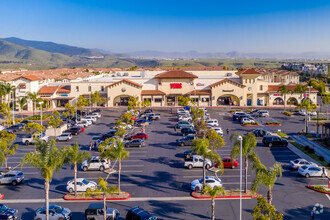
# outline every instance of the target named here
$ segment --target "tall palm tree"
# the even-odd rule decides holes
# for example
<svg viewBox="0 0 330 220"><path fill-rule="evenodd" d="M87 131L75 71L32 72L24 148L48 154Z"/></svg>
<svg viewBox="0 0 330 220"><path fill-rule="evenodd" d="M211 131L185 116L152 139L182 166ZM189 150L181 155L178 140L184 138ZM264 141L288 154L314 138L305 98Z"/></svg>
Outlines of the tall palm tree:
<svg viewBox="0 0 330 220"><path fill-rule="evenodd" d="M69 146L67 146L63 147L63 151L64 163L73 165L74 179L74 194L76 197L77 193L77 187L76 183L77 175L77 164L79 164L83 162L86 159L90 158L91 156L89 152L85 151L80 152L79 150L79 146L77 142L76 141L73 145L73 147Z"/></svg>
<svg viewBox="0 0 330 220"><path fill-rule="evenodd" d="M45 198L46 220L49 220L49 187L55 170L57 174L63 165L64 160L63 159L63 155L60 149L57 148L55 140L51 140L50 142L37 142L37 148L35 152L31 152L25 155L22 159L21 164L21 168L25 163L40 170L42 176L44 180Z"/></svg>
<svg viewBox="0 0 330 220"><path fill-rule="evenodd" d="M19 106L21 112L22 113L23 109L27 102L27 97L21 97L17 99L17 103ZM24 116L21 114L21 118L22 117Z"/></svg>
<svg viewBox="0 0 330 220"><path fill-rule="evenodd" d="M257 142L255 136L251 133L246 134L248 135L243 136L237 133L235 133L231 135L230 139L231 141L235 140L235 143L231 152L231 158L236 158L239 154L240 156L240 141L236 139L238 138L236 137L241 136L243 137L242 144L242 157L244 157L244 163L245 175L245 194L247 191L247 176L249 159L252 163L253 168L257 162L258 164L259 160L259 159L256 153L257 152L254 152ZM240 161L241 164L243 161Z"/></svg>
<svg viewBox="0 0 330 220"><path fill-rule="evenodd" d="M0 82L0 98L1 104L3 102L3 98L6 96L5 85L3 82Z"/></svg>
<svg viewBox="0 0 330 220"><path fill-rule="evenodd" d="M266 166L260 163L258 166L255 179L252 185L252 190L255 191L261 186L263 186L268 187L267 198L269 204L271 204L273 196L272 195L272 189L277 179L277 177L282 177L282 166L281 164L276 162L273 166L269 168L269 171Z"/></svg>
<svg viewBox="0 0 330 220"><path fill-rule="evenodd" d="M302 99L302 94L304 94L306 89L306 85L300 84L296 84L294 90L294 92L299 93L301 97L300 103L301 103L303 98Z"/></svg>
<svg viewBox="0 0 330 220"><path fill-rule="evenodd" d="M222 195L226 195L224 194L226 193L224 188L223 187L219 187L215 186L213 189L208 185L206 185L205 188L205 192L209 194L210 195L212 199L211 198L212 203L211 201L212 211L212 215L211 219L214 220L215 220L215 198L220 192Z"/></svg>
<svg viewBox="0 0 330 220"><path fill-rule="evenodd" d="M16 90L16 87L14 86L9 83L5 83L3 86L3 88L7 97L7 101L6 99L7 103L9 100L9 96L7 96Z"/></svg>
<svg viewBox="0 0 330 220"><path fill-rule="evenodd" d="M36 92L28 92L27 94L29 99L32 101L33 105L33 114L34 116L36 106L36 102L38 97L38 93Z"/></svg>
<svg viewBox="0 0 330 220"><path fill-rule="evenodd" d="M286 109L286 96L289 92L288 87L287 89L287 85L283 85L278 88L278 92L281 92L281 95L284 96L284 112Z"/></svg>
<svg viewBox="0 0 330 220"><path fill-rule="evenodd" d="M118 161L118 187L119 193L121 188L120 189L121 178L120 180L121 174L121 161L129 158L129 152L125 150L124 144L118 139L120 138L112 138L105 140L102 144L100 149L101 155L101 157L104 158L117 159ZM104 147L108 146L111 145L108 149L104 150L103 146Z"/></svg>

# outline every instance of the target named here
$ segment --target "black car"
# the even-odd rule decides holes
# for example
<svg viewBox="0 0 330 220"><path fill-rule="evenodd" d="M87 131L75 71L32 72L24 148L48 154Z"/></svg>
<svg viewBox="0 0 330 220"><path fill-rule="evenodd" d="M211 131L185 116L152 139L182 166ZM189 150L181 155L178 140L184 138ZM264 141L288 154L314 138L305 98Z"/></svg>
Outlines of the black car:
<svg viewBox="0 0 330 220"><path fill-rule="evenodd" d="M5 220L9 219L13 220L17 219L17 215L18 211L17 210L12 208L8 208L6 205L2 204L0 204L0 218L1 220Z"/></svg>
<svg viewBox="0 0 330 220"><path fill-rule="evenodd" d="M132 140L128 142L125 143L125 147L140 147L145 146L145 141L140 139L135 139L133 140Z"/></svg>
<svg viewBox="0 0 330 220"><path fill-rule="evenodd" d="M71 133L71 135L77 135L81 132L81 128L77 127L73 127L69 129L64 132L65 133Z"/></svg>
<svg viewBox="0 0 330 220"><path fill-rule="evenodd" d="M102 135L102 138L103 140L114 137L117 132L116 130L112 130L112 131L106 133Z"/></svg>
<svg viewBox="0 0 330 220"><path fill-rule="evenodd" d="M127 212L126 216L126 220L156 220L157 218L152 216L151 214L139 207L133 207Z"/></svg>
<svg viewBox="0 0 330 220"><path fill-rule="evenodd" d="M277 136L265 136L262 141L264 145L270 147L275 146L279 146L286 147L288 145L288 141L287 140Z"/></svg>
<svg viewBox="0 0 330 220"><path fill-rule="evenodd" d="M185 159L189 159L192 158L193 155L197 155L195 150L189 149L185 151L184 152L184 157Z"/></svg>
<svg viewBox="0 0 330 220"><path fill-rule="evenodd" d="M14 132L23 130L25 126L25 124L16 124L18 125L13 125L8 128L8 129L13 131Z"/></svg>
<svg viewBox="0 0 330 220"><path fill-rule="evenodd" d="M270 132L262 129L255 129L257 130L253 130L252 132L256 137L260 137L269 136L272 134Z"/></svg>
<svg viewBox="0 0 330 220"><path fill-rule="evenodd" d="M182 128L181 131L182 135L185 136L191 134L196 134L196 130L195 130L191 128Z"/></svg>
<svg viewBox="0 0 330 220"><path fill-rule="evenodd" d="M32 122L31 120L26 119L22 121L21 120L21 124L25 124L25 125L29 123L33 123Z"/></svg>

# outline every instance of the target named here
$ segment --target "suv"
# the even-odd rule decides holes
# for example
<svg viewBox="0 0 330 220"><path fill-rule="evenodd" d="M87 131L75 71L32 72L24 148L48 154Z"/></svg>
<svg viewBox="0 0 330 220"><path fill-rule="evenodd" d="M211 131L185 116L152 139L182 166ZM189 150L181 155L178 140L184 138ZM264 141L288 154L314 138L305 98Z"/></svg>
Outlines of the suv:
<svg viewBox="0 0 330 220"><path fill-rule="evenodd" d="M133 207L127 212L126 216L126 220L157 220L157 218L152 216L152 215L143 209L139 207Z"/></svg>
<svg viewBox="0 0 330 220"><path fill-rule="evenodd" d="M6 173L1 173L0 178L0 184L13 184L11 185L15 186L19 183L22 183L24 180L24 176L23 172L19 171L10 171Z"/></svg>
<svg viewBox="0 0 330 220"><path fill-rule="evenodd" d="M85 218L88 220L103 220L104 218L104 204L102 203L91 203L85 211ZM118 220L120 215L119 211L116 209L111 208L107 208L106 211L106 219L111 220Z"/></svg>
<svg viewBox="0 0 330 220"><path fill-rule="evenodd" d="M110 160L104 159L99 158L101 157L93 157L89 160L82 161L81 168L83 171L92 170L98 170L103 171L110 168L110 164L111 164Z"/></svg>
<svg viewBox="0 0 330 220"><path fill-rule="evenodd" d="M177 139L177 142L179 146L190 146L195 139L195 135L191 134L189 135L188 135L183 138Z"/></svg>
<svg viewBox="0 0 330 220"><path fill-rule="evenodd" d="M218 121L217 119L211 119L207 121L207 125L211 126L212 127L218 127L219 126Z"/></svg>
<svg viewBox="0 0 330 220"><path fill-rule="evenodd" d="M263 140L262 141L264 145L270 147L275 146L279 146L286 147L288 145L288 141L287 140L277 136L264 136Z"/></svg>
<svg viewBox="0 0 330 220"><path fill-rule="evenodd" d="M56 137L55 140L56 141L68 141L72 139L72 137L71 133L62 133L61 135Z"/></svg>
<svg viewBox="0 0 330 220"><path fill-rule="evenodd" d="M191 128L182 128L181 131L182 135L185 136L191 134L196 134L196 130L195 130Z"/></svg>
<svg viewBox="0 0 330 220"><path fill-rule="evenodd" d="M4 220L7 219L16 220L17 218L18 210L12 208L8 208L6 205L2 204L0 204L0 219Z"/></svg>
<svg viewBox="0 0 330 220"><path fill-rule="evenodd" d="M190 128L194 128L194 125L187 121L179 121L175 128L175 129Z"/></svg>
<svg viewBox="0 0 330 220"><path fill-rule="evenodd" d="M112 130L112 131L106 133L102 135L102 138L103 140L114 137L117 132L116 130Z"/></svg>
<svg viewBox="0 0 330 220"><path fill-rule="evenodd" d="M262 110L258 111L255 115L257 117L269 117L269 112L266 110Z"/></svg>
<svg viewBox="0 0 330 220"><path fill-rule="evenodd" d="M63 132L66 133L71 133L71 135L79 135L77 134L81 133L81 128L79 127L73 127L69 129Z"/></svg>

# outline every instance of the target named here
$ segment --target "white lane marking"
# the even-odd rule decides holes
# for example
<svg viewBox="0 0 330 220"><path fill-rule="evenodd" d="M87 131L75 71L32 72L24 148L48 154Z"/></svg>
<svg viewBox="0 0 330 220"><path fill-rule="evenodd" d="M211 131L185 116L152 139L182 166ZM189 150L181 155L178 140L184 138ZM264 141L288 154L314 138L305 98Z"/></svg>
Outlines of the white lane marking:
<svg viewBox="0 0 330 220"><path fill-rule="evenodd" d="M141 173L145 171L139 170L134 170L128 171L124 170L124 172L122 169L121 173ZM91 173L89 174L98 173L103 173L100 171L89 171L85 172L81 171L78 171L79 174L85 173L83 174L88 174Z"/></svg>
<svg viewBox="0 0 330 220"><path fill-rule="evenodd" d="M238 175L228 175L230 176L226 175L228 176L219 176L219 178L223 178L236 177L241 177ZM201 176L183 176L183 178L201 178ZM249 177L252 175L247 175Z"/></svg>
<svg viewBox="0 0 330 220"><path fill-rule="evenodd" d="M327 194L325 194L329 200L330 200L330 196Z"/></svg>

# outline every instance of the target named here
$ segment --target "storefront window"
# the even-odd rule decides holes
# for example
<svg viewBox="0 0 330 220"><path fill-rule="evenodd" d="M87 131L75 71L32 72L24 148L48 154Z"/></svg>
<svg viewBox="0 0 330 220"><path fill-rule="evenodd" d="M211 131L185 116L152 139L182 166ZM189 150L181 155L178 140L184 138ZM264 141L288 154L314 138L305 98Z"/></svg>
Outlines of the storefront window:
<svg viewBox="0 0 330 220"><path fill-rule="evenodd" d="M155 97L154 102L162 102L162 98L156 98Z"/></svg>

